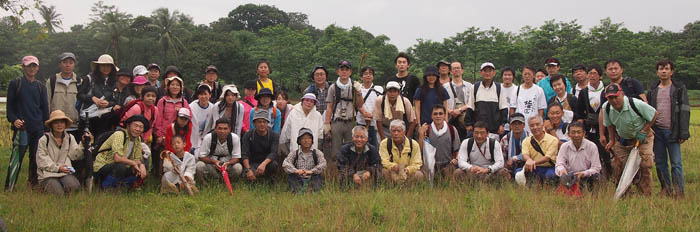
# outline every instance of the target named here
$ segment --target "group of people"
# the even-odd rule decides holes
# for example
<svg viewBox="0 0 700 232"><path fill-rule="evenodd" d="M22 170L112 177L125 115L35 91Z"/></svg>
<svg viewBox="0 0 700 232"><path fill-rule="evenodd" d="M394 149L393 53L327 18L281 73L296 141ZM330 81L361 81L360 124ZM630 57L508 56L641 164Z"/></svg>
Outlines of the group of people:
<svg viewBox="0 0 700 232"><path fill-rule="evenodd" d="M59 55L59 72L42 83L36 75L40 64L36 57L27 56L22 59L23 76L11 81L8 88L7 117L16 133L27 136L29 145L21 147L21 154L30 149L29 184L59 195L79 189L81 170L92 169L95 183L101 188L140 186L148 175L161 176L161 192L197 191L196 183L221 180L274 181L277 172L285 172L291 192L320 191L328 174L344 183L359 187L376 184L379 179L394 184L422 181L510 181L523 179L546 184L565 176L593 186L604 180L618 180L631 149L637 145L641 159L638 185L642 193L651 194L651 166L654 161L664 194L683 196L684 185L680 145L689 138L690 107L685 86L672 78L674 67L672 61L662 60L656 64L658 79L646 89L635 78L623 77L622 61L612 59L605 63L604 69L597 65L575 65L572 70L575 84L559 73L561 63L555 58L545 59L544 70L525 65L522 69L504 68L500 70L501 83L494 77L500 72L492 62L484 62L480 68L481 80L472 84L462 79L462 63L441 61L424 69L422 81L408 72L412 62L407 54L399 53L395 59L396 74L387 77L385 84L374 83L375 70L371 66L361 67L358 82L352 79L353 65L344 59L336 66L337 80L328 82L328 68L315 66L308 75L312 82L296 105L290 104L288 94L270 78L271 64L262 58L256 65L257 77L243 83L243 96L234 84L221 84L216 66L208 66L193 92L184 86L184 78L175 66L168 66L162 74L158 64L138 65L130 72L118 68L108 54L93 61L89 75L79 76L73 72L77 58L71 52ZM81 167L85 155L94 156L94 162ZM514 84L517 69L522 77L522 85ZM603 73L610 79L606 87L602 80ZM669 175L668 158L672 161Z"/></svg>

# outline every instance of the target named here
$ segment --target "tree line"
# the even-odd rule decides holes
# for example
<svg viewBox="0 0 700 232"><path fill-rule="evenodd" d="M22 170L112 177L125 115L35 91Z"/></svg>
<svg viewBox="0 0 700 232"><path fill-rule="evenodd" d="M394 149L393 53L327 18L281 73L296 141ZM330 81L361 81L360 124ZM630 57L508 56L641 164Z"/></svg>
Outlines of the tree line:
<svg viewBox="0 0 700 232"><path fill-rule="evenodd" d="M135 16L114 6L98 2L91 7L89 23L73 25L68 31L60 32L62 15L52 7L40 6L41 20L17 23L13 15L0 19L0 86L4 90L9 80L21 74L17 65L22 56L30 54L39 57L41 64L39 76L44 78L57 72L58 54L68 51L75 53L78 59L75 72L83 75L90 71L90 62L105 53L112 55L120 68L130 69L139 64L157 63L162 66L174 65L181 69L187 86L193 86L203 77L205 66L213 64L219 68L221 81L238 84L255 77L255 64L263 57L271 63L271 78L292 93L300 93L311 81L309 73L316 64L329 67L329 81L337 77L334 68L341 59L348 59L358 70L360 65L370 65L376 69L376 83L384 83L385 77L395 74L394 58L399 51L387 35L373 35L360 27L344 28L334 25L319 29L309 24L308 15L298 12L285 12L273 6L249 4L239 6L223 17L207 25L196 25L191 17L178 11L165 8L156 9L148 16ZM551 20L538 27L525 26L517 33L504 31L497 28L484 29L472 27L440 41L420 39L406 51L412 58L411 73L420 76L424 67L435 64L438 60L459 61L463 63L466 80L473 81L479 78L478 70L481 63L491 60L498 68L509 67L519 69L526 65L542 67L546 57L558 57L562 62L562 73L571 78L570 68L577 64L602 64L613 57L623 62L626 76L632 76L647 84L656 79L654 63L663 57L676 62L675 78L682 81L691 89L700 89L700 21L688 23L680 33L653 26L649 31L633 32L624 27L624 23L615 23L606 17L597 25L585 31L576 20L568 22Z"/></svg>

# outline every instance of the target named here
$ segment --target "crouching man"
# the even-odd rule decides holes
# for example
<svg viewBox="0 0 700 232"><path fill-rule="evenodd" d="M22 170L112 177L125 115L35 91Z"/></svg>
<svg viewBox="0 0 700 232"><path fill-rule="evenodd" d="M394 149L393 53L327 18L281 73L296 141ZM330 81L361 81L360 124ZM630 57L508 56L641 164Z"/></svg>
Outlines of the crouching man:
<svg viewBox="0 0 700 232"><path fill-rule="evenodd" d="M463 141L460 147L458 158L458 169L453 172L457 179L484 180L490 180L496 178L508 180L509 173L503 169L504 163L501 146L497 140L488 137L487 123L478 120L473 127L473 137Z"/></svg>
<svg viewBox="0 0 700 232"><path fill-rule="evenodd" d="M391 138L387 138L381 141L379 153L382 161L383 171L383 175L388 182L396 182L401 183L407 181L421 181L425 175L421 172L422 161L422 157L419 143L412 139L406 137L406 128L405 123L401 120L393 120L390 125Z"/></svg>
<svg viewBox="0 0 700 232"><path fill-rule="evenodd" d="M301 128L299 131L297 141L299 148L290 152L284 160L282 166L284 170L288 175L288 183L291 191L295 193L305 191L306 186L310 186L311 190L315 192L320 190L323 187L324 181L322 174L326 167L326 161L322 152L317 149L312 149L314 139L313 136L313 131L307 128Z"/></svg>
<svg viewBox="0 0 700 232"><path fill-rule="evenodd" d="M589 190L593 190L593 185L597 182L600 174L601 168L597 146L592 142L584 137L584 128L582 122L573 122L568 127L568 135L571 140L561 145L559 150L556 163L555 170L556 175L560 177L568 175L574 175L582 185L584 183L588 185Z"/></svg>

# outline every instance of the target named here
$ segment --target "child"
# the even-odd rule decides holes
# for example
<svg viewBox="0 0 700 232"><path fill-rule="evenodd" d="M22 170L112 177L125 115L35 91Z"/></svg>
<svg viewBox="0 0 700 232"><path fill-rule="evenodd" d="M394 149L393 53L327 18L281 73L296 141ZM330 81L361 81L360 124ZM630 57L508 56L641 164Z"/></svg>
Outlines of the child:
<svg viewBox="0 0 700 232"><path fill-rule="evenodd" d="M166 149L171 152L175 152L171 145L171 138L177 135L183 136L185 140L185 151L194 152L191 150L192 146L192 141L198 141L199 138L198 133L192 131L194 126L191 119L191 111L186 108L180 108L180 110L178 111L176 120L167 128L165 141Z"/></svg>
<svg viewBox="0 0 700 232"><path fill-rule="evenodd" d="M195 157L190 153L185 151L185 140L182 136L176 135L171 139L171 146L175 151L173 156L171 152L167 151L163 153L164 157L160 157L164 160L163 165L164 174L161 180L161 193L166 193L173 192L178 193L181 191L187 191L178 174L175 170L175 164L178 167L180 172L186 181L188 186L194 194L199 191L195 186L194 176L196 171L195 166Z"/></svg>
<svg viewBox="0 0 700 232"><path fill-rule="evenodd" d="M288 174L288 183L292 192L304 192L304 185L310 185L312 191L319 191L323 186L324 182L324 178L321 174L326 169L326 161L322 152L316 149L312 149L313 139L313 132L307 128L301 128L296 142L300 145L300 148L291 152L283 162L283 168ZM309 182L306 184L303 182Z"/></svg>

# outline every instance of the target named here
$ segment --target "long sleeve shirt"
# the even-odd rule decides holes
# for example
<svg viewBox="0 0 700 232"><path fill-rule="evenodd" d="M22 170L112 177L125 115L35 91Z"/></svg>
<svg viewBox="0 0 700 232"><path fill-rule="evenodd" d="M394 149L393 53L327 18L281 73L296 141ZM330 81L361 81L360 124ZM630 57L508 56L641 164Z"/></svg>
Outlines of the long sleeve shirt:
<svg viewBox="0 0 700 232"><path fill-rule="evenodd" d="M493 173L501 169L504 165L504 161L501 149L501 146L498 141L494 141L494 148L492 149L494 154L491 154L491 150L488 139L483 143L479 145L474 141L470 152L468 148L469 138L461 144L458 156L458 165L460 169L467 170L471 169L474 165L483 168L488 168ZM489 161L493 158L493 162Z"/></svg>
<svg viewBox="0 0 700 232"><path fill-rule="evenodd" d="M279 139L279 135L268 128L268 131L266 135L260 135L254 130L249 131L245 133L241 140L241 155L243 160L249 160L250 163L254 163L258 164L263 162L265 159L276 160L278 151Z"/></svg>
<svg viewBox="0 0 700 232"><path fill-rule="evenodd" d="M64 133L62 143L59 148L53 133L48 133L39 139L36 156L38 171L37 169L38 179L40 180L53 177L62 177L68 174L59 172L59 167L64 164L68 167L72 167L71 160L81 159L84 157L83 146L77 143L76 139L71 135L65 132Z"/></svg>
<svg viewBox="0 0 700 232"><path fill-rule="evenodd" d="M601 166L597 146L592 142L584 138L579 148L577 149L572 141L566 142L561 146L557 156L556 171L558 173L565 169L569 173L576 173L581 172L587 177L601 172Z"/></svg>
<svg viewBox="0 0 700 232"><path fill-rule="evenodd" d="M178 158L179 163L180 163L179 167L180 171L183 175L183 176L188 177L193 180L194 180L194 176L196 172L196 160L194 156L188 152L185 152L182 158ZM166 160L163 161L163 171L166 173L170 172L174 172L174 168L173 164L166 159ZM171 182L175 182L177 181L173 181ZM179 179L178 182L179 184Z"/></svg>
<svg viewBox="0 0 700 232"><path fill-rule="evenodd" d="M295 173L298 169L309 170L314 174L321 174L325 169L327 164L323 154L320 150L314 149L307 152L297 150L290 152L284 160L282 166L286 173ZM317 163L314 162L313 156L313 152L315 152L317 157ZM296 159L296 163L294 162Z"/></svg>
<svg viewBox="0 0 700 232"><path fill-rule="evenodd" d="M420 146L418 142L412 139L404 138L403 145L400 150L397 146L397 144L392 141L391 150L387 149L387 143L392 138L387 138L382 140L380 144L379 152L381 159L382 166L386 169L390 169L397 165L401 164L405 166L408 170L408 174L412 174L419 170L423 164L422 159L421 150ZM391 151L391 154L388 152Z"/></svg>
<svg viewBox="0 0 700 232"><path fill-rule="evenodd" d="M381 159L378 153L377 148L369 144L365 144L363 151L358 152L355 147L354 143L349 143L341 146L340 154L337 158L338 171L342 173L342 172L346 172L348 175L352 175L359 171L369 171L371 167L378 167L381 163Z"/></svg>
<svg viewBox="0 0 700 232"><path fill-rule="evenodd" d="M11 123L18 119L24 120L24 129L27 131L44 131L44 122L49 119L49 110L46 87L37 80L29 82L26 77L21 77L19 80L15 79L9 82L7 93L7 103L6 107L7 113L7 120ZM21 85L19 91L17 85Z"/></svg>

